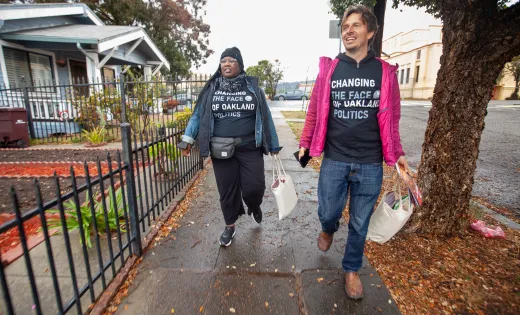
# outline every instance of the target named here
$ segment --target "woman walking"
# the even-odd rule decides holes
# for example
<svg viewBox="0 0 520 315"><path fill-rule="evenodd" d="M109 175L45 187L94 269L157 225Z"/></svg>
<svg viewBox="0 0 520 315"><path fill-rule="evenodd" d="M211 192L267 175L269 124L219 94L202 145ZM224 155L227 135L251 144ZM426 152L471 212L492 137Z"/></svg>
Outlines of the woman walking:
<svg viewBox="0 0 520 315"><path fill-rule="evenodd" d="M199 95L195 109L181 140L188 144L182 152L184 156L188 156L196 138L198 139L201 155L205 157L211 155L223 214L226 226L220 238L220 246L230 246L236 231L235 223L240 215L245 214L244 201L247 207L247 212L259 225L262 220L261 204L265 190L265 179L263 154L277 154L281 149L270 111L263 92L259 87L257 78L246 76L241 53L237 47L227 49L222 53L218 69L205 86Z"/></svg>

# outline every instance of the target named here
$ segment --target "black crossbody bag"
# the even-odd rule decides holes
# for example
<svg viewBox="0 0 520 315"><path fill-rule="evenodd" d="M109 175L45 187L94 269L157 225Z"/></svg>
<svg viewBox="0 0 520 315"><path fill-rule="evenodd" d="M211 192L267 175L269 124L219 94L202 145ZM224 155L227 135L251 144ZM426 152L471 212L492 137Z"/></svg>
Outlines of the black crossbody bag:
<svg viewBox="0 0 520 315"><path fill-rule="evenodd" d="M236 146L242 142L242 138L231 138L215 137L211 137L210 142L210 147L211 157L217 159L228 159L233 157L235 150Z"/></svg>

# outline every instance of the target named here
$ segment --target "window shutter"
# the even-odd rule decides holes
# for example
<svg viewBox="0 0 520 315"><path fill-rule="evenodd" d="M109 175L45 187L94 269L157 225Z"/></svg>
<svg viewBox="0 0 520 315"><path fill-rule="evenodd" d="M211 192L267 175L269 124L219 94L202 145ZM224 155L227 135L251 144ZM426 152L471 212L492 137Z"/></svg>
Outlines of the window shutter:
<svg viewBox="0 0 520 315"><path fill-rule="evenodd" d="M29 57L30 61L32 78L34 87L37 87L45 85L53 85L52 79L53 79L51 66L50 57L42 55L35 54L29 53Z"/></svg>
<svg viewBox="0 0 520 315"><path fill-rule="evenodd" d="M29 85L31 84L31 78L27 56L26 52L10 49L3 46L3 50L6 66L9 83L10 88L16 88L22 86L22 77L26 79L25 83Z"/></svg>

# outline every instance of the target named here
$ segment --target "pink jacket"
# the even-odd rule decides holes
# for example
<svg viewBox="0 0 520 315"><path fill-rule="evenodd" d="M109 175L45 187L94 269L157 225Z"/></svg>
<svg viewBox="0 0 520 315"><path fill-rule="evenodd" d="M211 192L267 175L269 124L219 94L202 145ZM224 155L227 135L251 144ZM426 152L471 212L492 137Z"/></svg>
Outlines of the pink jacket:
<svg viewBox="0 0 520 315"><path fill-rule="evenodd" d="M309 148L311 156L320 156L324 149L328 124L328 120L330 105L330 98L331 78L339 59L333 59L326 57L320 57L319 73L314 86L304 127L300 141L300 147ZM400 139L399 129L400 111L400 95L396 72L399 66L394 66L380 59L382 66L382 81L378 119L384 160L389 166L393 166L400 157L404 155Z"/></svg>

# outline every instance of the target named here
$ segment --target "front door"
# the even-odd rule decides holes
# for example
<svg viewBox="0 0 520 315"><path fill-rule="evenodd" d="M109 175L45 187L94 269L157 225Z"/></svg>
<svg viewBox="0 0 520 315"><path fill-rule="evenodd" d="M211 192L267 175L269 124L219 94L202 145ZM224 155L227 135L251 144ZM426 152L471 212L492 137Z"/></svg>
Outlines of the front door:
<svg viewBox="0 0 520 315"><path fill-rule="evenodd" d="M89 89L88 85L81 85L88 83L88 78L87 73L86 62L84 62L73 60L69 60L70 66L71 79L74 85L75 94L80 96L84 96L89 97Z"/></svg>

